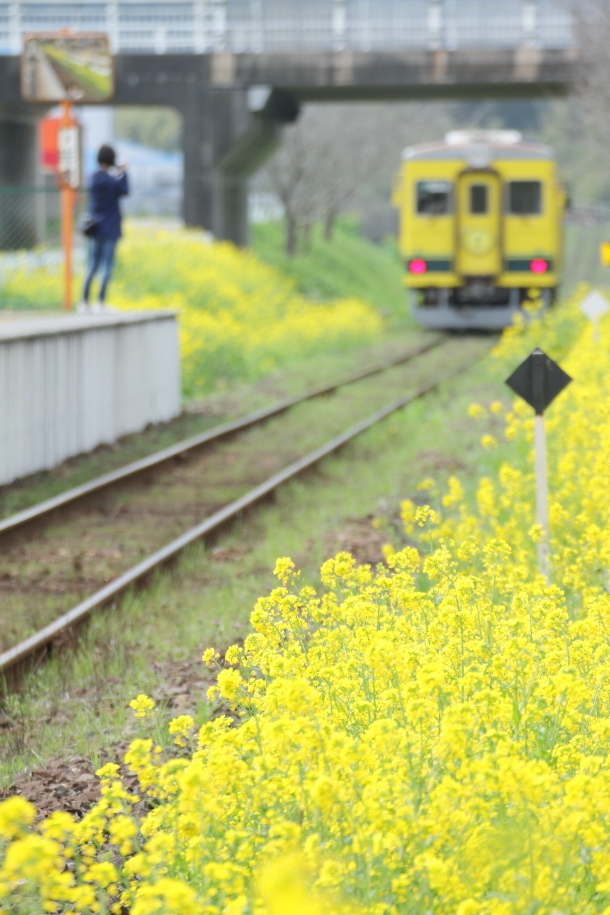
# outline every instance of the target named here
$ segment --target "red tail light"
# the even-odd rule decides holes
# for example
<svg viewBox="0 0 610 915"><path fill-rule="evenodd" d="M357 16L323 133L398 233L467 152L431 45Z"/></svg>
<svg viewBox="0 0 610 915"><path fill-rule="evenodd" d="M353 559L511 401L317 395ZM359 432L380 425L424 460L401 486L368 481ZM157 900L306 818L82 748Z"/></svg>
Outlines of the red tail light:
<svg viewBox="0 0 610 915"><path fill-rule="evenodd" d="M530 262L530 269L533 273L540 274L546 273L548 269L548 264L546 260L538 258L535 259Z"/></svg>
<svg viewBox="0 0 610 915"><path fill-rule="evenodd" d="M427 263L422 259L415 259L409 262L409 271L414 274L419 275L425 273L427 269Z"/></svg>

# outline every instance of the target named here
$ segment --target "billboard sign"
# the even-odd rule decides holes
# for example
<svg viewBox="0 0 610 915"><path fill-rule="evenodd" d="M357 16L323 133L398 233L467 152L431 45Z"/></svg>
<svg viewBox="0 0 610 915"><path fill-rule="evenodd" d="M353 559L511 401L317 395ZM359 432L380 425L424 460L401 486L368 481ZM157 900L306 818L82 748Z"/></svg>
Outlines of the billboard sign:
<svg viewBox="0 0 610 915"><path fill-rule="evenodd" d="M21 95L26 102L53 103L68 101L83 104L107 102L114 95L114 74L113 61L107 36L100 33L42 33L26 36L24 44L24 49L21 59Z"/></svg>

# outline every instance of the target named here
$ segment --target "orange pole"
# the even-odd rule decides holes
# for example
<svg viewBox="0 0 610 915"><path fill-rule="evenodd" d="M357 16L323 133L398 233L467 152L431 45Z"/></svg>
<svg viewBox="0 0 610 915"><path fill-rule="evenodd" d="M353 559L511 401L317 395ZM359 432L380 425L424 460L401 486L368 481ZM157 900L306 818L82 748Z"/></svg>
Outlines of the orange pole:
<svg viewBox="0 0 610 915"><path fill-rule="evenodd" d="M72 254L74 211L74 189L66 184L60 175L61 185L61 233L64 258L64 291L63 304L64 310L69 311L72 307ZM67 100L62 102L63 113L62 126L67 127L71 126L72 120L72 110L71 102Z"/></svg>

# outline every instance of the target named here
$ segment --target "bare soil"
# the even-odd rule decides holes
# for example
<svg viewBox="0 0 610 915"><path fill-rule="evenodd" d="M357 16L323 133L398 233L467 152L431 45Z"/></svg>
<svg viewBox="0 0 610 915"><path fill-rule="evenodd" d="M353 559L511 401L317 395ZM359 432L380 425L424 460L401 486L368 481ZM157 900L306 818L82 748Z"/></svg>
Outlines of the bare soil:
<svg viewBox="0 0 610 915"><path fill-rule="evenodd" d="M107 762L119 763L119 775L129 791L138 795L137 778L121 761L131 742L139 733L138 723L130 718L124 728L123 738L102 747L95 762L89 757L69 753L49 760L47 764L24 772L5 788L0 788L0 801L12 795L21 795L35 805L39 819L58 811L65 811L79 818L100 798L100 786L95 771ZM215 682L215 678L201 662L201 650L189 660L177 660L155 665L160 686L151 694L165 719L184 714L196 715L194 703ZM19 743L22 733L30 724L0 713L0 735L4 741ZM85 702L95 703L101 701L97 691L88 686L72 692L72 697ZM136 813L145 810L146 801L142 801L134 808ZM53 716L56 725L61 726L60 716L56 712ZM115 701L112 697L107 697L106 703ZM177 755L175 746L171 755Z"/></svg>

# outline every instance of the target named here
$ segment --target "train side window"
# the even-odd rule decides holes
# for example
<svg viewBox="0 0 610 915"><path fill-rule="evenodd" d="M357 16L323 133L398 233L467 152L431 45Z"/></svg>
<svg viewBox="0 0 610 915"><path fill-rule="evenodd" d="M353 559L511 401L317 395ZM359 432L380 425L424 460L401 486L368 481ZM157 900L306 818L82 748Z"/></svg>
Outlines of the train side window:
<svg viewBox="0 0 610 915"><path fill-rule="evenodd" d="M486 214L488 210L488 190L487 185L480 184L474 184L470 186L470 214Z"/></svg>
<svg viewBox="0 0 610 915"><path fill-rule="evenodd" d="M542 186L540 181L510 181L508 184L508 212L517 215L536 215L542 213Z"/></svg>
<svg viewBox="0 0 610 915"><path fill-rule="evenodd" d="M449 181L433 180L427 181L420 181L416 183L416 205L417 213L423 215L442 215L450 213L450 208L452 184Z"/></svg>

